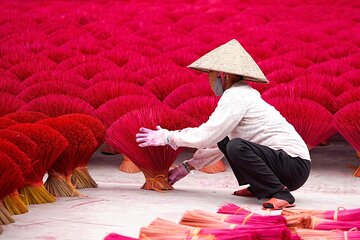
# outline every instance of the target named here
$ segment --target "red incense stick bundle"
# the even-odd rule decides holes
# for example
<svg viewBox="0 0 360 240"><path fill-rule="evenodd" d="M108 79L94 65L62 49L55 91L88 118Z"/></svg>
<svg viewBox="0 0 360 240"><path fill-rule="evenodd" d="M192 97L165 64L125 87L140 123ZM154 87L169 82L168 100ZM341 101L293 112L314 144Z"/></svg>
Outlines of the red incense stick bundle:
<svg viewBox="0 0 360 240"><path fill-rule="evenodd" d="M4 139L0 138L0 151L9 156L19 167L21 171L21 176L25 181L29 179L30 174L32 174L34 170L32 164L31 159L27 157L25 153L21 151L22 150L12 143ZM14 215L23 214L29 211L26 206L21 199L16 188L12 193L7 196L3 198L3 203L6 208L10 214ZM24 187L23 185L18 188Z"/></svg>
<svg viewBox="0 0 360 240"><path fill-rule="evenodd" d="M75 73L67 71L55 70L46 70L48 71L43 71L35 74L31 76L24 81L22 83L28 86L30 86L39 83L45 83L48 81L54 81L58 82L59 86L62 83L67 83L74 84L82 88L86 88L89 86L89 82L85 79L79 75Z"/></svg>
<svg viewBox="0 0 360 240"><path fill-rule="evenodd" d="M198 80L200 81L192 82L188 83L178 87L174 90L167 96L164 98L163 102L173 109L175 109L183 103L192 98L200 96L214 96L214 94L208 82L208 80Z"/></svg>
<svg viewBox="0 0 360 240"><path fill-rule="evenodd" d="M29 178L24 187L19 190L21 196L25 204L36 204L51 203L56 200L45 188L43 184L43 178L45 174L51 166L65 149L68 144L67 140L57 131L47 126L36 123L32 124L28 123L19 124L9 127L9 130L19 132L29 137L38 146L37 153L37 159L32 159L33 161L34 171Z"/></svg>
<svg viewBox="0 0 360 240"><path fill-rule="evenodd" d="M0 129L4 129L13 125L16 125L17 123L17 122L8 118L4 117L0 117Z"/></svg>
<svg viewBox="0 0 360 240"><path fill-rule="evenodd" d="M132 95L141 95L150 97L154 95L146 89L133 83L123 81L123 82L104 81L93 85L84 92L84 99L88 102L95 108L99 108L103 104L104 104L110 100L121 96Z"/></svg>
<svg viewBox="0 0 360 240"><path fill-rule="evenodd" d="M28 111L16 111L18 112L11 113L4 116L5 117L13 120L17 122L18 123L34 123L40 120L42 120L50 117L45 114L40 112Z"/></svg>
<svg viewBox="0 0 360 240"><path fill-rule="evenodd" d="M76 196L80 196L80 194L71 182L71 174L77 166L82 165L87 162L98 146L97 142L92 132L82 124L74 120L59 117L61 118L51 118L40 121L37 123L46 125L60 132L65 137L69 144L63 152L51 166L48 172L49 176L45 183L45 186L48 191L55 196L71 197Z"/></svg>
<svg viewBox="0 0 360 240"><path fill-rule="evenodd" d="M106 132L105 126L97 119L91 116L83 114L69 114L58 117L60 118L74 120L82 124L86 127L92 132L97 142L96 150L102 144L103 144ZM97 186L96 182L91 176L88 170L87 164L89 159L84 159L84 161L80 161L76 163L76 167L72 173L72 177L71 179L73 184L78 188L96 188Z"/></svg>
<svg viewBox="0 0 360 240"><path fill-rule="evenodd" d="M334 119L335 127L340 134L346 139L355 150L359 159L360 157L360 124L359 120L360 114L360 100L352 103L347 105L347 106L340 110L334 115ZM360 177L360 165L359 168L355 171L354 175Z"/></svg>
<svg viewBox="0 0 360 240"><path fill-rule="evenodd" d="M100 119L105 125L108 128L117 120L125 114L133 110L145 107L152 107L162 104L157 98L153 97L146 96L140 95L129 95L125 96L121 96L108 101L100 106L93 114ZM136 165L126 156L125 156L119 167L119 170L124 172L131 173L135 173L140 171Z"/></svg>
<svg viewBox="0 0 360 240"><path fill-rule="evenodd" d="M5 92L0 92L0 117L5 115L16 111L21 108L24 104L24 103L21 99L17 98L17 97Z"/></svg>
<svg viewBox="0 0 360 240"><path fill-rule="evenodd" d="M43 113L51 117L55 117L60 116L65 114L76 113L80 113L85 114L92 115L94 108L88 103L80 98L57 94L50 94L45 96L34 99L28 103L24 105L21 109L21 111L34 111Z"/></svg>
<svg viewBox="0 0 360 240"><path fill-rule="evenodd" d="M290 123L291 123L304 140L307 145L309 149L311 149L335 134L336 132L332 125L332 117L331 113L319 104L310 100L304 99L293 99L286 97L278 97L267 100L267 102L275 107L286 119Z"/></svg>
<svg viewBox="0 0 360 240"><path fill-rule="evenodd" d="M24 179L21 171L19 167L9 156L4 153L0 151L0 200L2 199L24 184ZM8 211L4 207L0 201L0 225L12 223L15 221L10 215Z"/></svg>
<svg viewBox="0 0 360 240"><path fill-rule="evenodd" d="M18 93L18 98L24 101L25 102L29 102L34 99L40 97L45 96L49 94L62 94L67 96L71 96L75 97L82 96L84 90L80 87L74 84L70 83L61 83L60 85L58 81L46 81L48 82L43 82L32 85L28 87L19 94Z"/></svg>
<svg viewBox="0 0 360 240"><path fill-rule="evenodd" d="M169 190L173 189L167 179L168 171L171 166L182 149L174 150L169 146L140 148L136 142L135 136L141 127L145 127L153 130L158 125L170 130L180 129L193 124L192 120L179 113L164 106L162 107L135 110L126 114L118 120L108 129L106 139L109 144L116 150L123 153L131 159L138 166L145 176L146 181L142 188L150 190Z"/></svg>

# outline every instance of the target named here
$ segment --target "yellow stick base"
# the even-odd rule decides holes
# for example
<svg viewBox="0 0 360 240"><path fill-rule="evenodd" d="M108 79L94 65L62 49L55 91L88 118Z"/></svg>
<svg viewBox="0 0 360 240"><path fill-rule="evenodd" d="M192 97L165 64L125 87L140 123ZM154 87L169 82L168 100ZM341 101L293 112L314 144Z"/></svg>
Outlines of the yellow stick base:
<svg viewBox="0 0 360 240"><path fill-rule="evenodd" d="M20 189L19 192L21 198L25 205L36 204L41 204L52 203L56 201L56 198L48 192L45 188L43 184L36 186L26 186Z"/></svg>
<svg viewBox="0 0 360 240"><path fill-rule="evenodd" d="M27 207L21 199L17 190L14 191L14 192L5 197L4 196L3 203L4 207L6 208L11 215L16 215L23 214L28 212L28 208Z"/></svg>
<svg viewBox="0 0 360 240"><path fill-rule="evenodd" d="M71 179L72 184L78 189L87 188L97 188L97 184L90 174L87 167L78 167L73 171Z"/></svg>

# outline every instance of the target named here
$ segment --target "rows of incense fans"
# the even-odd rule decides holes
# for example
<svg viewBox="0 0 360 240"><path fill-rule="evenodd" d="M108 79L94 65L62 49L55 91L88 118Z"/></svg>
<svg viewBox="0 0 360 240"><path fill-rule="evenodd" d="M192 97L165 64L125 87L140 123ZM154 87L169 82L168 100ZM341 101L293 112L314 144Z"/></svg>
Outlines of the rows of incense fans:
<svg viewBox="0 0 360 240"><path fill-rule="evenodd" d="M293 0L268 4L263 1L242 2L227 0L220 2L192 1L127 1L57 1L47 2L14 0L0 2L0 159L0 225L15 221L12 215L28 212L27 204L51 203L61 196L73 197L81 196L81 188L95 188L97 184L88 171L87 164L94 152L121 153L123 160L118 169L127 172L142 172L146 180L141 188L162 191L174 189L168 182L168 171L183 149L174 150L169 147L138 148L134 137L140 127L154 128L158 124L171 130L198 126L205 122L216 107L219 98L214 95L204 74L185 67L209 51L232 39L237 39L256 61L271 83L267 84L248 83L262 94L262 98L279 110L301 135L310 149L325 144L331 144L332 136L339 134L352 146L356 155L360 158L360 36L359 25L360 13L355 2L339 0L330 5L320 0L310 4L305 1ZM207 166L201 171L211 173L226 171L221 159L213 165ZM360 168L355 167L354 176L360 176Z"/></svg>
<svg viewBox="0 0 360 240"><path fill-rule="evenodd" d="M256 213L247 208L240 207L234 204L224 204L216 213L200 210L186 211L178 223L172 222L164 219L158 218L153 221L147 226L140 228L139 238L131 238L115 233L110 234L103 239L106 240L123 240L130 239L153 240L178 239L225 240L235 239L258 240L312 240L316 239L327 240L337 240L360 239L360 209L348 209L340 208L332 210L283 209L280 215L275 215L270 211L263 211L263 213Z"/></svg>

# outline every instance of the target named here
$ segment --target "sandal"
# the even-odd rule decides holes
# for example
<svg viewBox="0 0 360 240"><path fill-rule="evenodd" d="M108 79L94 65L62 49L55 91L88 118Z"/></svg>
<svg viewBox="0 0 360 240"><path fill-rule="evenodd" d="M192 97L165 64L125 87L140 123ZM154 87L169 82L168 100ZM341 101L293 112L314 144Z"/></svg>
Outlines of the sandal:
<svg viewBox="0 0 360 240"><path fill-rule="evenodd" d="M280 210L284 208L288 208L296 206L294 205L296 204L291 204L285 200L275 198L271 198L271 199L267 201L262 204L263 208L263 209Z"/></svg>
<svg viewBox="0 0 360 240"><path fill-rule="evenodd" d="M253 193L251 191L250 192L248 188L243 188L245 189L241 189L234 192L233 195L245 197L255 197Z"/></svg>

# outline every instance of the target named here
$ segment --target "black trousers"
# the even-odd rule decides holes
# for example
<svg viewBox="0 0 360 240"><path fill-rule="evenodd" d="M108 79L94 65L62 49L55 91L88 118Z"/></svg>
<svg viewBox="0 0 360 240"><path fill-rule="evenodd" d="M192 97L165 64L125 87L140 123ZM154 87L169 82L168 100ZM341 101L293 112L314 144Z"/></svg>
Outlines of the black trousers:
<svg viewBox="0 0 360 240"><path fill-rule="evenodd" d="M223 152L229 163L238 181L239 185L249 184L254 195L260 199L265 198L269 198L275 193L279 191L285 186L291 191L296 190L304 184L308 178L311 166L310 161L297 157L292 157L282 150L275 150L268 147L238 138L231 140L227 137L217 144L219 149Z"/></svg>

